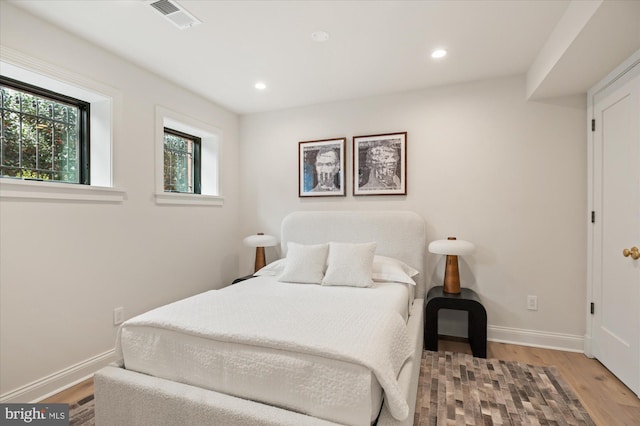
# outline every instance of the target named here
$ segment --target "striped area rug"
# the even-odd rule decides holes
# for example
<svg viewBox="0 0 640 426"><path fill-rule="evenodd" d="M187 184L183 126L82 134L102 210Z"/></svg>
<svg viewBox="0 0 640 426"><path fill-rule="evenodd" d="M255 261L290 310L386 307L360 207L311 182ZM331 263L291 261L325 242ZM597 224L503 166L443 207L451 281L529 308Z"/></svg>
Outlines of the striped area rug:
<svg viewBox="0 0 640 426"><path fill-rule="evenodd" d="M474 358L470 355L460 353L423 351L414 425L595 425L571 389L562 379L555 367L544 367L493 359Z"/></svg>
<svg viewBox="0 0 640 426"><path fill-rule="evenodd" d="M69 426L95 426L94 415L94 395L90 395L75 403L69 405L69 418L70 416Z"/></svg>

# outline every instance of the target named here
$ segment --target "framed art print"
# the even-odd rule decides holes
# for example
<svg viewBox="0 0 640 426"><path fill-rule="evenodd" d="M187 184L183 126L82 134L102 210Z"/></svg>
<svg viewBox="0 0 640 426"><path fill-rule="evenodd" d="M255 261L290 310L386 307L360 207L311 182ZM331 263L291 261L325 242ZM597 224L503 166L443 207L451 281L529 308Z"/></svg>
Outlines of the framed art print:
<svg viewBox="0 0 640 426"><path fill-rule="evenodd" d="M406 195L406 152L407 132L353 137L353 195Z"/></svg>
<svg viewBox="0 0 640 426"><path fill-rule="evenodd" d="M345 182L345 161L346 138L320 140L299 142L299 197L346 196Z"/></svg>

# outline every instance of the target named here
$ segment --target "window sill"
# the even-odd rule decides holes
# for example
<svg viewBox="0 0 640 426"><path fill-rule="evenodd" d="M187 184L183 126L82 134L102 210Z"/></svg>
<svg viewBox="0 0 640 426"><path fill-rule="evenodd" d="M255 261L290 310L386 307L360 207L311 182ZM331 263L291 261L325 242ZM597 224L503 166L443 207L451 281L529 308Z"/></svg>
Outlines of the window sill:
<svg viewBox="0 0 640 426"><path fill-rule="evenodd" d="M163 192L155 194L156 203L162 205L190 205L213 206L222 206L224 203L224 198L220 196L205 195L199 194L191 194L167 192Z"/></svg>
<svg viewBox="0 0 640 426"><path fill-rule="evenodd" d="M113 203L122 203L126 198L126 193L124 190L110 187L103 187L74 184L69 184L53 182L31 181L6 178L0 178L0 199L7 200L22 200L27 199L49 201L71 201L90 202Z"/></svg>

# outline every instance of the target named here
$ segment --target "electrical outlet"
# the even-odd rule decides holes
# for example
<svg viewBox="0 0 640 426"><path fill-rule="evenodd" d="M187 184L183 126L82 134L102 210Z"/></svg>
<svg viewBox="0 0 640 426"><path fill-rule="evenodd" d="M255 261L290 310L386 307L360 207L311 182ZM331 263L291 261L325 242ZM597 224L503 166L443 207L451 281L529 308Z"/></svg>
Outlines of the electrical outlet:
<svg viewBox="0 0 640 426"><path fill-rule="evenodd" d="M118 325L124 322L124 309L123 307L119 307L114 309L113 314L113 325Z"/></svg>
<svg viewBox="0 0 640 426"><path fill-rule="evenodd" d="M537 311L538 309L538 301L537 296L532 295L528 295L527 298L527 309Z"/></svg>

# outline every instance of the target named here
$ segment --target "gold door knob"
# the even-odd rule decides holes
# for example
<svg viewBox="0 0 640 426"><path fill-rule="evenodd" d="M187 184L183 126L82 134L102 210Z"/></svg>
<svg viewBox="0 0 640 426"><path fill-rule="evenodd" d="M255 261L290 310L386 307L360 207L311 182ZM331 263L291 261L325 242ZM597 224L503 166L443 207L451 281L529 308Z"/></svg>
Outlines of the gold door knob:
<svg viewBox="0 0 640 426"><path fill-rule="evenodd" d="M626 257L632 256L632 259L636 260L640 258L640 250L635 246L630 249L626 249L626 247L623 251L623 256Z"/></svg>

